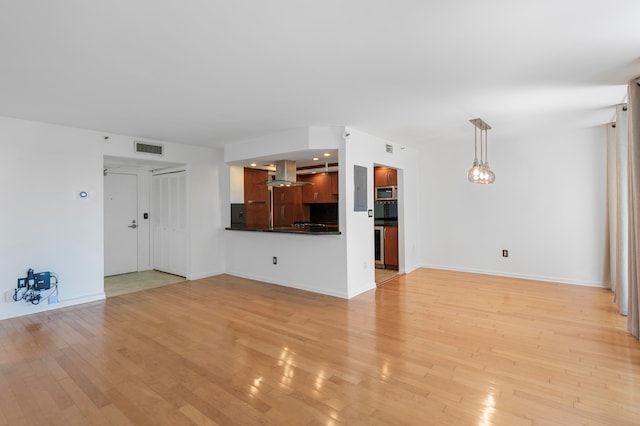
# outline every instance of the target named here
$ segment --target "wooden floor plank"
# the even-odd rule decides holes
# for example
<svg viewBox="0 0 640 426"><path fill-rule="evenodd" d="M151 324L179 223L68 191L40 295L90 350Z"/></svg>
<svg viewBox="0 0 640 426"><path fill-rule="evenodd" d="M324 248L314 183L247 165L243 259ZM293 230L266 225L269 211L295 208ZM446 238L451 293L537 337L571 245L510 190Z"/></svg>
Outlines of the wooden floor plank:
<svg viewBox="0 0 640 426"><path fill-rule="evenodd" d="M626 319L617 313L609 290L438 270L422 269L392 279L371 291L346 300L224 275L155 288L60 310L0 321L0 424L102 424L106 425L149 424L367 424L504 424L508 425L567 424L638 424L640 412L640 343L625 332Z"/></svg>

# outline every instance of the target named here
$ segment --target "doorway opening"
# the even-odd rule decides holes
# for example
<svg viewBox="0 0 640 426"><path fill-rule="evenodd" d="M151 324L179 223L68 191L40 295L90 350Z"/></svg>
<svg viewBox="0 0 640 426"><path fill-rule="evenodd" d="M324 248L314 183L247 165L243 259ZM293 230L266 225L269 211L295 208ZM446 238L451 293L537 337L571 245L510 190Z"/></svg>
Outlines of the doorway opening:
<svg viewBox="0 0 640 426"><path fill-rule="evenodd" d="M381 165L374 165L374 227L375 279L376 285L380 285L389 280L399 275L400 265L399 240L399 222L400 218L398 206L399 202L399 188L398 169Z"/></svg>
<svg viewBox="0 0 640 426"><path fill-rule="evenodd" d="M170 204L163 201L159 203L155 200L167 192L153 189L153 174L178 170L186 177L186 165L142 159L135 159L105 156L103 166L104 184L103 188L104 198L104 290L107 297L118 295L184 281L187 274L188 254L186 248L186 219L181 229L185 242L177 253L179 268L161 272L156 270L155 253L162 253L165 262L170 259L175 266L171 248L175 240L155 236L158 232L159 219L168 215L166 209L179 210L186 218L186 178L181 187L184 193L177 199L172 199Z"/></svg>

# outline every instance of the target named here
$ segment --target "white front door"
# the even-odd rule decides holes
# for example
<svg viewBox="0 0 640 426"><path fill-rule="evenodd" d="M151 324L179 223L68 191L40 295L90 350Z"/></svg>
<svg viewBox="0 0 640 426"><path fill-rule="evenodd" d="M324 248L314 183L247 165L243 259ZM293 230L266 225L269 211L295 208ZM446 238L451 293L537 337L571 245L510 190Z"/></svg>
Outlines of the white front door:
<svg viewBox="0 0 640 426"><path fill-rule="evenodd" d="M137 221L137 175L109 173L104 178L104 272L105 276L134 272L138 269L137 261L138 247L137 242L138 238Z"/></svg>

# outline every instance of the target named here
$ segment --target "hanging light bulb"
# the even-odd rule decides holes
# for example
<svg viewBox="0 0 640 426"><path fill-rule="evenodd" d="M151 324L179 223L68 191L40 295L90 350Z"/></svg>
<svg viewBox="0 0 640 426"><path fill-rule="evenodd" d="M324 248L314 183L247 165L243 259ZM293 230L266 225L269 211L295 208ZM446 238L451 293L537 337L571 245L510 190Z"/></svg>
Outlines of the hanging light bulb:
<svg viewBox="0 0 640 426"><path fill-rule="evenodd" d="M488 168L487 168L487 172L488 174L486 183L491 184L495 182L495 175L493 171ZM488 163L487 166L488 167Z"/></svg>
<svg viewBox="0 0 640 426"><path fill-rule="evenodd" d="M488 129L492 128L480 118L476 118L469 121L475 126L474 133L474 161L471 169L467 173L468 180L473 183L490 184L495 182L495 175L493 171L491 171L488 161ZM480 131L480 160L478 160L477 151L477 136L478 128ZM483 139L483 132L484 134L484 142Z"/></svg>
<svg viewBox="0 0 640 426"><path fill-rule="evenodd" d="M467 173L467 177L468 181L473 183L474 182L478 179L479 173L479 167L478 162L479 161L475 160L474 161L471 168L469 169Z"/></svg>
<svg viewBox="0 0 640 426"><path fill-rule="evenodd" d="M488 175L485 167L483 163L480 167L480 172L478 181L475 183L478 183L485 184L487 180Z"/></svg>
<svg viewBox="0 0 640 426"><path fill-rule="evenodd" d="M474 183L478 182L481 170L480 169L480 164L477 157L477 126L474 132L474 159L471 167L467 173L467 177L468 181Z"/></svg>

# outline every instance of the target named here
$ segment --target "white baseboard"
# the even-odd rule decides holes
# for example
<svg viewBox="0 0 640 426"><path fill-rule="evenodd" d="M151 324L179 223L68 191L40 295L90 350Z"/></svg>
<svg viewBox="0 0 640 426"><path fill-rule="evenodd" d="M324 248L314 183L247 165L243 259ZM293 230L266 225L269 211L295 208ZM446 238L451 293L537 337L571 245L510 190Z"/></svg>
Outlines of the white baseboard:
<svg viewBox="0 0 640 426"><path fill-rule="evenodd" d="M349 298L346 293L330 290L324 288L320 288L309 286L303 286L297 283L290 282L284 281L274 281L270 278L266 278L230 271L226 271L227 274L239 277L253 280L263 282L267 284L273 284L282 286L326 295L340 298L345 299Z"/></svg>
<svg viewBox="0 0 640 426"><path fill-rule="evenodd" d="M348 292L350 293L348 298L350 299L366 292L372 290L376 289L376 284L375 282L365 285L361 286L353 291Z"/></svg>
<svg viewBox="0 0 640 426"><path fill-rule="evenodd" d="M104 292L98 293L70 299L60 299L58 303L49 305L45 299L40 304L35 305L24 303L25 306L33 309L27 309L18 311L13 309L12 312L0 312L0 320L12 318L44 312L73 306L81 304L104 300L106 296ZM19 305L20 302L13 302Z"/></svg>
<svg viewBox="0 0 640 426"><path fill-rule="evenodd" d="M190 274L185 278L188 280L194 280L206 278L218 275L224 274L226 272L224 271L214 271L216 272L211 272L194 274Z"/></svg>
<svg viewBox="0 0 640 426"><path fill-rule="evenodd" d="M540 275L535 275L515 273L509 272L488 270L462 267L442 265L425 264L421 267L426 268L446 270L474 273L498 276L531 280L567 284L601 288L605 288L605 285L601 282L580 280L576 280L558 277L552 277Z"/></svg>
<svg viewBox="0 0 640 426"><path fill-rule="evenodd" d="M413 265L409 267L405 267L403 271L402 272L406 274L408 274L415 271L416 270L422 268L423 266L419 264L415 265Z"/></svg>

